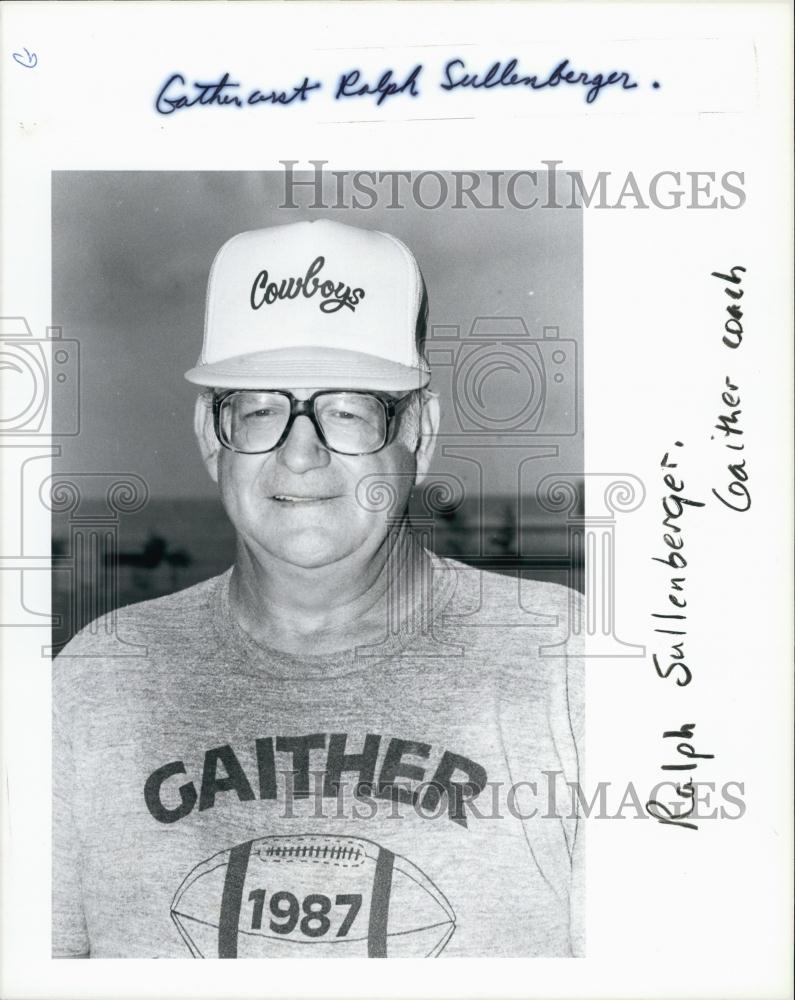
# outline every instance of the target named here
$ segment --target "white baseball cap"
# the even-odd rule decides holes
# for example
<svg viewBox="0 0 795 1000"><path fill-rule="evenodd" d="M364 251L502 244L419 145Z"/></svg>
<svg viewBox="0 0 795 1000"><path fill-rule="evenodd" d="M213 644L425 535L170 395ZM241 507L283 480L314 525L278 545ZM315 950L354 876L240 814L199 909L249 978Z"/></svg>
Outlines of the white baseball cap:
<svg viewBox="0 0 795 1000"><path fill-rule="evenodd" d="M244 232L225 242L214 259L208 282L203 348L198 363L184 377L192 383L216 388L326 388L407 391L425 386L431 373L417 346L418 316L423 304L424 285L416 260L406 246L390 234L353 227L325 219Z"/></svg>

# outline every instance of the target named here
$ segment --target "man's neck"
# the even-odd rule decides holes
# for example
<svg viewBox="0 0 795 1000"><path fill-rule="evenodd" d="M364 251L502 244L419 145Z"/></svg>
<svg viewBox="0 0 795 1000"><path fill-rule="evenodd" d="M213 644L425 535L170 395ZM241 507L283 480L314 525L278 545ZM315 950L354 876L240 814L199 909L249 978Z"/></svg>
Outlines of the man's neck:
<svg viewBox="0 0 795 1000"><path fill-rule="evenodd" d="M240 546L230 585L230 610L237 622L255 639L271 647L293 655L334 653L383 638L386 633L389 613L405 613L428 585L427 555L404 522L387 536L375 556L363 564L355 559L346 559L328 566L308 569L292 566L265 565L254 559L250 551Z"/></svg>

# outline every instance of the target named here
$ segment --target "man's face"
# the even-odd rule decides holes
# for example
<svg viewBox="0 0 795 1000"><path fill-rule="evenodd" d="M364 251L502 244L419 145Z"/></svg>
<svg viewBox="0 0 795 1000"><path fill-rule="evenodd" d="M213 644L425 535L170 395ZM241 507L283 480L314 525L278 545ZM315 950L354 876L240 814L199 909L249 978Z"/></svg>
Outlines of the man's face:
<svg viewBox="0 0 795 1000"><path fill-rule="evenodd" d="M389 517L396 517L406 509L411 489L428 468L435 417L435 399L427 413L423 407L422 434L417 448L399 432L401 416L397 416L387 444L378 453L351 457L330 451L323 446L308 416L297 416L284 443L273 451L257 455L240 454L222 447L215 437L211 416L200 402L204 414L199 416L199 438L210 475L218 482L224 506L242 541L260 563L272 558L303 568L320 568L351 556L365 562L376 554L386 537ZM315 390L293 390L294 397L305 400Z"/></svg>

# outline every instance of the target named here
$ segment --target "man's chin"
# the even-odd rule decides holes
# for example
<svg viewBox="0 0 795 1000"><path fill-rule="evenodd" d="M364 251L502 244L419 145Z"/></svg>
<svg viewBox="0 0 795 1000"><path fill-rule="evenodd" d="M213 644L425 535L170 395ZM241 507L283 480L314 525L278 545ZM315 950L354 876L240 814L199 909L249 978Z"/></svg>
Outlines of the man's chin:
<svg viewBox="0 0 795 1000"><path fill-rule="evenodd" d="M280 534L277 545L268 545L268 551L285 563L304 569L318 569L337 562L353 551L350 539L335 539L329 532L318 527L307 527L302 530L293 532L286 531Z"/></svg>

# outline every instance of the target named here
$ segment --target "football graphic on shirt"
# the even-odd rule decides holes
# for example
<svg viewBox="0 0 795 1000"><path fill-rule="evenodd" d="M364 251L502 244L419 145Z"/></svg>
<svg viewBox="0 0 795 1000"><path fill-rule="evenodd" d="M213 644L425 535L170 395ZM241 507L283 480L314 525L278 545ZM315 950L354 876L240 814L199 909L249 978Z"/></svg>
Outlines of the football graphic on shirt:
<svg viewBox="0 0 795 1000"><path fill-rule="evenodd" d="M455 914L445 896L416 865L371 841L361 838L327 835L304 834L289 836L270 836L248 841L214 855L194 868L179 887L171 905L171 918L195 958L337 957L436 957L443 951L455 929Z"/></svg>

